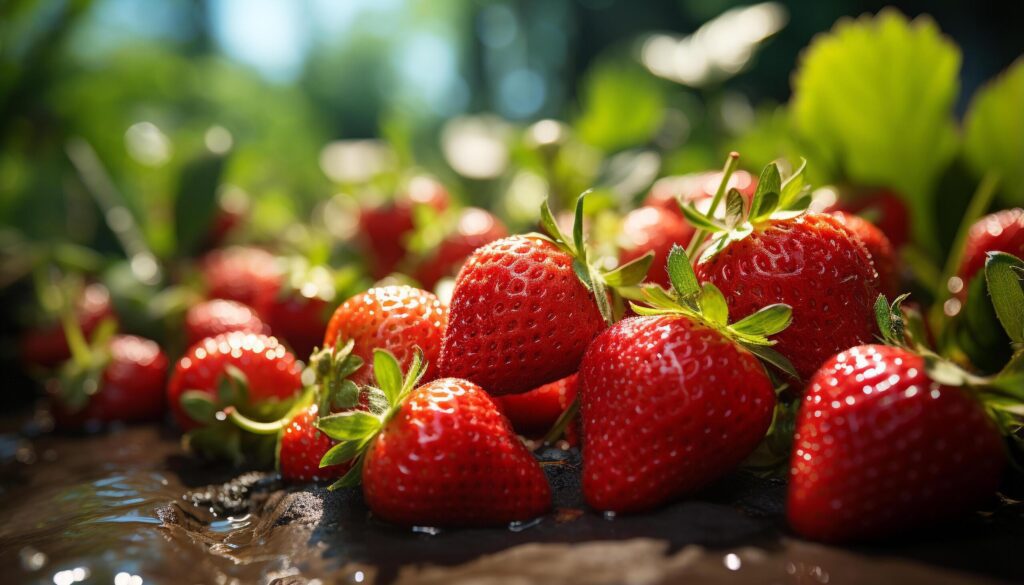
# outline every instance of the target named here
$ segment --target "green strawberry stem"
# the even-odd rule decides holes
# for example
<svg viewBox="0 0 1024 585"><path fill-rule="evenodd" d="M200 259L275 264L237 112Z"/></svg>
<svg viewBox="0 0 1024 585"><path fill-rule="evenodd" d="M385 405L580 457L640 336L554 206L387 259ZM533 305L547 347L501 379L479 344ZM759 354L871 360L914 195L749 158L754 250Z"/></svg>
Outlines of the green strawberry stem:
<svg viewBox="0 0 1024 585"><path fill-rule="evenodd" d="M568 426L578 413L582 404L578 395L567 408L563 411L554 424L542 440L542 446L552 445L562 438Z"/></svg>
<svg viewBox="0 0 1024 585"><path fill-rule="evenodd" d="M739 156L738 152L733 151L729 153L724 166L722 179L712 200L711 205L706 214L707 219L714 220L714 214L718 206L726 193L728 184L731 177L738 165ZM693 237L687 249L687 255L691 258L695 258L697 253L710 233L702 228L698 228Z"/></svg>
<svg viewBox="0 0 1024 585"><path fill-rule="evenodd" d="M245 431L259 435L269 435L276 434L287 426L290 416L287 416L277 420L269 422L265 422L257 421L247 417L239 412L234 406L228 406L221 411L226 415L228 421Z"/></svg>
<svg viewBox="0 0 1024 585"><path fill-rule="evenodd" d="M945 317L944 306L950 294L948 287L950 279L954 278L962 260L968 234L971 228L984 214L988 209L995 195L999 182L999 177L990 171L982 179L972 197L958 229L949 255L942 271L941 276L935 286L934 302L929 313L929 322L938 339L942 339L947 321Z"/></svg>

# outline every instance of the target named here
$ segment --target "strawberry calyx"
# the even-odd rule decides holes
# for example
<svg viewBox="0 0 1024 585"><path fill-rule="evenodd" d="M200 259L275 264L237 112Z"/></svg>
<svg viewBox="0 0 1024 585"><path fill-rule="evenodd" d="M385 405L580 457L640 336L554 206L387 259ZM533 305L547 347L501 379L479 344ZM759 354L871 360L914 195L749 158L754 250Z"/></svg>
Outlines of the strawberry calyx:
<svg viewBox="0 0 1024 585"><path fill-rule="evenodd" d="M416 346L414 358L407 372L403 375L399 362L388 350L374 349L374 373L377 386L363 386L356 396L356 403L360 395L365 395L369 411L352 410L320 417L314 424L320 431L339 443L326 452L320 462L320 468L351 462L351 469L327 489L331 490L358 485L361 480L361 474L366 451L389 420L401 409L402 405L419 383L426 371L427 366L420 348Z"/></svg>
<svg viewBox="0 0 1024 585"><path fill-rule="evenodd" d="M295 409L309 404L309 392L282 399L273 398L255 401L250 398L248 378L240 369L228 364L218 380L216 392L212 394L203 390L194 389L183 392L180 398L180 405L187 415L202 425L185 433L182 439L184 448L190 452L217 459L228 459L237 466L250 464L262 467L269 466L274 459L276 441L272 435L282 428L279 421L289 418Z"/></svg>
<svg viewBox="0 0 1024 585"><path fill-rule="evenodd" d="M687 249L689 257L699 260L712 256L723 249L731 242L742 239L762 227L770 220L796 217L806 212L812 200L804 175L806 160L801 159L801 166L783 182L778 164L771 162L762 170L754 195L748 207L742 194L735 188L726 190L730 176L735 169L739 155L733 151L729 157L723 171L722 180L708 211L703 213L697 209L694 203L680 204L683 215L697 230ZM724 218L715 217L723 192L726 206Z"/></svg>
<svg viewBox="0 0 1024 585"><path fill-rule="evenodd" d="M770 337L784 330L792 321L792 308L788 305L779 303L769 305L733 323L729 323L729 310L725 297L713 283L699 283L686 251L681 246L674 246L668 257L667 269L672 289L666 290L656 285L641 286L642 302L631 302L632 310L641 316L666 315L683 315L714 329L745 348L763 362L772 366L794 380L800 379L790 361L770 347L776 343Z"/></svg>
<svg viewBox="0 0 1024 585"><path fill-rule="evenodd" d="M634 287L644 280L654 258L653 251L612 270L605 270L597 266L590 260L583 227L584 200L591 191L586 191L576 200L572 237L568 237L560 228L546 199L541 206L541 224L548 236L541 234L531 234L531 236L546 239L573 258L572 266L576 275L586 288L593 293L595 303L606 323L610 325L616 321L613 300L608 293L617 294L623 289Z"/></svg>

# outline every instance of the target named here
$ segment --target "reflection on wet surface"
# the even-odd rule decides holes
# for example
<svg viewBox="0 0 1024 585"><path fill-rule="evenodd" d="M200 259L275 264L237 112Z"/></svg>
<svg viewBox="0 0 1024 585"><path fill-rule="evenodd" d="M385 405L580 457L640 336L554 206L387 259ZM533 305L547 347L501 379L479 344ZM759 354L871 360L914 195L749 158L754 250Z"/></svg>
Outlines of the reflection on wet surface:
<svg viewBox="0 0 1024 585"><path fill-rule="evenodd" d="M1011 581L1024 574L1018 543L1024 542L1024 519L1019 507L1007 506L936 531L884 545L847 550L798 541L780 532L783 485L737 473L696 498L675 504L653 514L607 518L584 510L578 488L578 461L574 453L548 452L564 464L545 466L555 489L555 512L547 517L495 530L438 530L424 526L413 530L385 525L370 516L357 489L332 493L310 486L281 489L274 474L236 472L217 466L203 466L182 457L174 434L152 427L132 427L101 435L77 437L42 436L30 440L11 433L0 437L0 565L8 572L0 581L14 583L139 585L143 583L343 583L400 582L452 583L490 577L561 583L660 583L665 582L823 584L890 582L940 584Z"/></svg>

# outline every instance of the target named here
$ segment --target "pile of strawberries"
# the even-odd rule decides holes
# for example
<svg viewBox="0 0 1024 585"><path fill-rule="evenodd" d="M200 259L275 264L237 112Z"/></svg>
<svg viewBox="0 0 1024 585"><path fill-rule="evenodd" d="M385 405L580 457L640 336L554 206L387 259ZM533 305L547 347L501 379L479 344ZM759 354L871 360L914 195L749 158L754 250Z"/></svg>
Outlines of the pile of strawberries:
<svg viewBox="0 0 1024 585"><path fill-rule="evenodd" d="M908 285L898 249L906 242L908 216L897 195L883 191L819 211L800 167L785 179L773 163L757 177L737 170L734 152L722 172L662 180L622 224L617 268L595 255L585 234L582 196L567 234L544 203L537 233L512 235L488 212L472 208L450 214L448 196L436 182L421 183L393 204L364 210L361 218L363 250L375 279L399 270L415 276L425 290L388 279L336 306L316 293L314 269L283 268L272 253L256 248L223 248L206 254L199 271L208 299L190 306L182 322L188 347L165 382L168 359L154 341L113 334L115 317L102 287L86 286L60 326L23 338L25 360L43 367L63 364L48 385L57 422L67 429L97 422L155 420L169 410L193 454L248 466L273 461L286 481L334 480L333 487L360 486L371 511L383 520L404 525L485 526L539 518L552 508L551 488L529 445L562 443L582 450L584 499L596 512L641 513L698 492L733 470L767 459L789 476L787 515L792 530L811 538L837 542L878 538L974 510L996 494L1009 459L1006 445L1020 439L1024 354L1017 354L998 372L980 372L961 356L941 351L944 301L989 303L1017 352L1024 336L1024 210L1005 210L983 218L967 232L947 298L926 299L939 308L937 320L900 294ZM415 214L424 212L448 228L409 249ZM425 289L457 273L449 301ZM968 299L972 279L985 279L988 297ZM854 213L872 206L875 224Z"/></svg>

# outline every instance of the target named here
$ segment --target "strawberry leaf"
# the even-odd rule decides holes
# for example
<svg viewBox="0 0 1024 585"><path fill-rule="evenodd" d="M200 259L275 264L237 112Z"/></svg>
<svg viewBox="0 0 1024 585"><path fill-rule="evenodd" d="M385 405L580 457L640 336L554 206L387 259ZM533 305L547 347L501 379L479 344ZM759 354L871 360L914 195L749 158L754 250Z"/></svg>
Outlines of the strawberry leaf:
<svg viewBox="0 0 1024 585"><path fill-rule="evenodd" d="M367 407L371 413L379 416L383 416L387 413L391 406L388 402L386 395L380 389L366 386L363 390L367 399Z"/></svg>
<svg viewBox="0 0 1024 585"><path fill-rule="evenodd" d="M589 268L584 263L580 262L578 258L574 258L572 265L573 270L577 277L589 291L593 291L593 283L591 279Z"/></svg>
<svg viewBox="0 0 1024 585"><path fill-rule="evenodd" d="M580 195L576 202L574 215L573 234L573 238L572 242L576 252L576 256L583 264L587 264L587 252L584 241L583 223L584 207L584 201L586 197L592 190L587 190Z"/></svg>
<svg viewBox="0 0 1024 585"><path fill-rule="evenodd" d="M206 423L211 423L216 422L216 414L220 409L208 393L198 390L188 390L183 392L180 398L180 405L189 417L197 422Z"/></svg>
<svg viewBox="0 0 1024 585"><path fill-rule="evenodd" d="M684 248L674 244L669 254L667 262L667 270L670 281L674 290L681 300L686 301L696 298L701 292L701 288L689 259Z"/></svg>
<svg viewBox="0 0 1024 585"><path fill-rule="evenodd" d="M760 175L751 205L750 218L752 222L769 216L778 206L780 200L781 186L781 177L778 166L773 162L765 166Z"/></svg>
<svg viewBox="0 0 1024 585"><path fill-rule="evenodd" d="M331 438L340 441L358 441L370 436L377 432L381 425L381 419L370 413L358 411L347 412L320 417L315 424L318 429Z"/></svg>
<svg viewBox="0 0 1024 585"><path fill-rule="evenodd" d="M383 391L389 402L392 406L396 405L401 394L403 383L401 368L395 357L389 351L378 348L374 350L374 372L379 388Z"/></svg>
<svg viewBox="0 0 1024 585"><path fill-rule="evenodd" d="M328 487L328 491L333 491L338 489L354 487L360 485L363 465L363 457L360 456L353 464L349 471L341 478Z"/></svg>
<svg viewBox="0 0 1024 585"><path fill-rule="evenodd" d="M632 261L622 265L611 271L602 274L602 278L606 284L612 287L630 287L638 284L643 281L647 274L654 257L654 251L649 251L645 255Z"/></svg>
<svg viewBox="0 0 1024 585"><path fill-rule="evenodd" d="M360 454L360 450L363 444L359 441L345 441L335 445L324 454L319 463L320 468L349 462Z"/></svg>
<svg viewBox="0 0 1024 585"><path fill-rule="evenodd" d="M426 370L426 363L421 349L417 345L414 349L413 359L407 372L403 380L399 401L413 391L424 375Z"/></svg>
<svg viewBox="0 0 1024 585"><path fill-rule="evenodd" d="M709 282L703 284L698 299L698 304L703 317L715 325L721 327L727 326L728 320L728 308L725 297L717 287Z"/></svg>
<svg viewBox="0 0 1024 585"><path fill-rule="evenodd" d="M570 254L575 255L575 250L573 250L570 241L561 230L551 210L546 198L541 205L541 213L540 222L543 229L554 241L557 245L565 250Z"/></svg>
<svg viewBox="0 0 1024 585"><path fill-rule="evenodd" d="M1001 177L1001 190L1013 204L1020 205L1024 198L1024 166L1020 163L1024 150L1024 106L1024 58L1018 58L1007 70L978 90L972 100L964 121L964 149L967 161L980 176L993 172Z"/></svg>
<svg viewBox="0 0 1024 585"><path fill-rule="evenodd" d="M1024 262L1012 255L1000 252L989 253L985 266L985 276L993 307L1000 323L1007 334L1014 343L1024 343L1024 290L1020 270L1024 268Z"/></svg>
<svg viewBox="0 0 1024 585"><path fill-rule="evenodd" d="M731 328L735 331L745 335L757 337L767 337L781 332L792 323L792 310L790 306L785 304L774 304L765 307L733 324Z"/></svg>
<svg viewBox="0 0 1024 585"><path fill-rule="evenodd" d="M728 229L732 230L742 222L744 217L745 205L743 197L737 189L729 189L726 199L726 213L725 224Z"/></svg>
<svg viewBox="0 0 1024 585"><path fill-rule="evenodd" d="M744 344L744 347L762 361L774 367L788 376L788 377L799 381L800 377L791 362L780 353L769 346Z"/></svg>
<svg viewBox="0 0 1024 585"><path fill-rule="evenodd" d="M339 410L353 408L358 404L359 394L359 388L353 381L346 379L339 380L331 380L339 382L336 384L332 384L332 388L330 388L330 405Z"/></svg>

